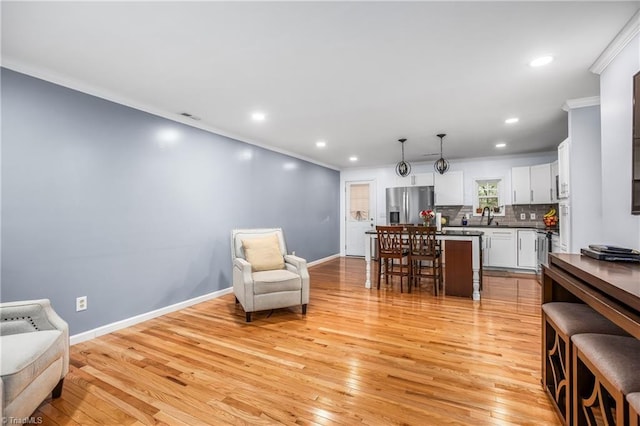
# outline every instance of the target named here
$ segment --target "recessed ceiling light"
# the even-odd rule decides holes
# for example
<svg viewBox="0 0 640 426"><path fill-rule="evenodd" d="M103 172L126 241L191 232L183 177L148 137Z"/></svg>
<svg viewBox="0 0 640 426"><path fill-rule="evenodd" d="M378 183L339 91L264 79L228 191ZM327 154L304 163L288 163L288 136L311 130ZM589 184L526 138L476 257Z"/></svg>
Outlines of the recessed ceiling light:
<svg viewBox="0 0 640 426"><path fill-rule="evenodd" d="M321 148L327 147L326 146L326 142L322 140L316 142L316 147Z"/></svg>
<svg viewBox="0 0 640 426"><path fill-rule="evenodd" d="M502 148L506 147L506 143L498 143L494 146L497 148Z"/></svg>
<svg viewBox="0 0 640 426"><path fill-rule="evenodd" d="M505 123L508 124L513 124L518 122L519 120L520 119L516 117L512 117L505 120Z"/></svg>
<svg viewBox="0 0 640 426"><path fill-rule="evenodd" d="M264 113L260 112L253 112L251 116L254 121L263 121L266 119L266 115Z"/></svg>
<svg viewBox="0 0 640 426"><path fill-rule="evenodd" d="M358 157L356 156L351 156L350 158L349 156L349 161L354 162L358 161Z"/></svg>
<svg viewBox="0 0 640 426"><path fill-rule="evenodd" d="M532 67L538 67L546 65L552 62L554 57L550 56L545 56L534 59L528 64Z"/></svg>

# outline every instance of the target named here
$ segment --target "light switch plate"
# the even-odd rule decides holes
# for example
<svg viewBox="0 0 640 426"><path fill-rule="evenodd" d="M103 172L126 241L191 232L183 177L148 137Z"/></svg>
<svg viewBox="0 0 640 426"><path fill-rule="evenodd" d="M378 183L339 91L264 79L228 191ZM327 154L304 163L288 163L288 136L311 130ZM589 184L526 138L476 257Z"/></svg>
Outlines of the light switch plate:
<svg viewBox="0 0 640 426"><path fill-rule="evenodd" d="M526 215L525 213L521 213L520 216L520 220L526 220Z"/></svg>
<svg viewBox="0 0 640 426"><path fill-rule="evenodd" d="M530 220L536 220L536 214L534 213L530 213Z"/></svg>

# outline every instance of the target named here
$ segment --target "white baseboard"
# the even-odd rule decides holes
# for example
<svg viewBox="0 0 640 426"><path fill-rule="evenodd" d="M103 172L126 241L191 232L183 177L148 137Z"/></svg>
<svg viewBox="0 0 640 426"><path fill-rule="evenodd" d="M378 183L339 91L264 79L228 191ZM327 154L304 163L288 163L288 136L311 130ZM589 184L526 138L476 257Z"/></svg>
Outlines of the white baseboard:
<svg viewBox="0 0 640 426"><path fill-rule="evenodd" d="M157 317L163 315L183 309L202 302L217 298L233 292L233 288L229 287L221 290L200 296L171 305L162 308L109 324L84 332L70 336L70 344L73 345L79 343L128 327L132 326L137 324Z"/></svg>
<svg viewBox="0 0 640 426"><path fill-rule="evenodd" d="M233 292L233 287L220 290L162 308L109 324L84 332L76 334L70 337L70 344L72 345L93 339L94 338L155 318L162 315L177 311L208 300L214 299ZM308 266L314 266L334 259L340 257L340 254L336 254L310 262L309 261Z"/></svg>
<svg viewBox="0 0 640 426"><path fill-rule="evenodd" d="M306 265L309 267L313 266L332 260L340 257L340 255L339 253L327 257L310 262Z"/></svg>

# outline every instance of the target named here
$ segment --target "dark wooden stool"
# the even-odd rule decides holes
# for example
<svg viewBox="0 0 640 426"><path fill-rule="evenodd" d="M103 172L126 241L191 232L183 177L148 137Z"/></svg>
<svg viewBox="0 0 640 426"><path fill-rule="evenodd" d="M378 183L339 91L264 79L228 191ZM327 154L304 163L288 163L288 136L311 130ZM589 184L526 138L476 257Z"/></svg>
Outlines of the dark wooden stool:
<svg viewBox="0 0 640 426"><path fill-rule="evenodd" d="M596 425L599 420L607 425L629 425L629 405L625 396L635 392L640 392L640 340L632 337L598 334L578 334L571 337L573 348L573 405L574 425Z"/></svg>
<svg viewBox="0 0 640 426"><path fill-rule="evenodd" d="M623 335L627 335L624 331L592 309L587 305L579 303L551 302L542 305L542 341L544 357L542 364L544 382L543 384L553 398L557 409L566 425L571 425L573 420L571 398L572 353L571 336L582 333L593 333Z"/></svg>
<svg viewBox="0 0 640 426"><path fill-rule="evenodd" d="M630 426L640 426L640 392L635 392L627 395L627 401L629 405L629 422Z"/></svg>

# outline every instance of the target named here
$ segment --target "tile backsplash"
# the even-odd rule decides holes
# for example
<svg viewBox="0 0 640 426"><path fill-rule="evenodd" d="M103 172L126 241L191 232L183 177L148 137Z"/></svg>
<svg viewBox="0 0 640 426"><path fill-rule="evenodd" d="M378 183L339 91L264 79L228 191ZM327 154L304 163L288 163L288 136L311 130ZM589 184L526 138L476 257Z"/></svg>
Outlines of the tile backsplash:
<svg viewBox="0 0 640 426"><path fill-rule="evenodd" d="M558 208L558 204L544 204L540 205L509 205L505 206L505 216L494 216L493 223L497 222L501 225L518 226L543 226L543 216L552 208ZM472 216L473 206L448 206L446 207L437 207L436 211L440 213L444 216L449 216L451 226L457 226L462 224L462 219L465 214L468 219L468 226L486 224L487 218L479 216ZM531 213L535 214L535 219L531 219ZM525 220L521 219L521 214L525 214Z"/></svg>

